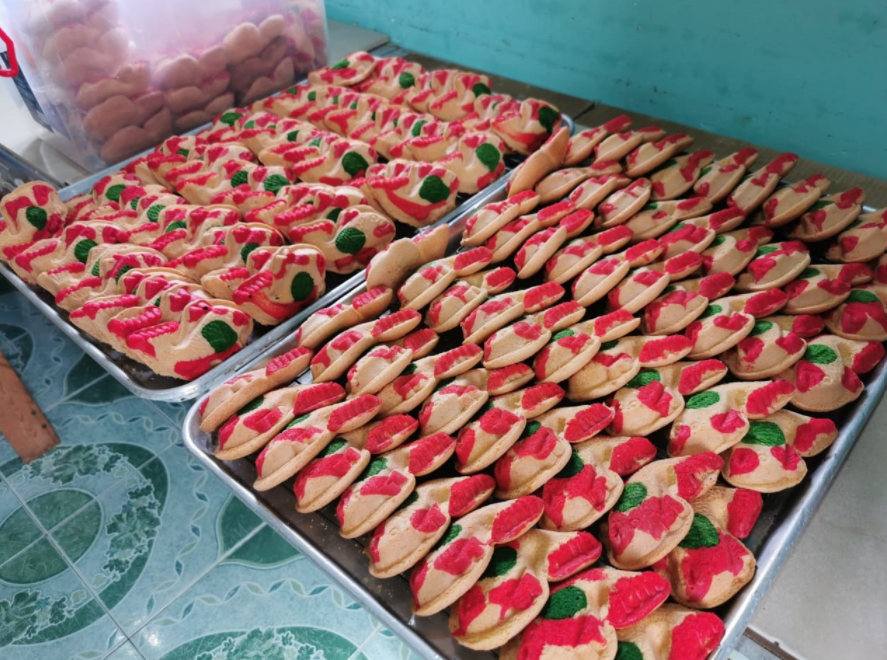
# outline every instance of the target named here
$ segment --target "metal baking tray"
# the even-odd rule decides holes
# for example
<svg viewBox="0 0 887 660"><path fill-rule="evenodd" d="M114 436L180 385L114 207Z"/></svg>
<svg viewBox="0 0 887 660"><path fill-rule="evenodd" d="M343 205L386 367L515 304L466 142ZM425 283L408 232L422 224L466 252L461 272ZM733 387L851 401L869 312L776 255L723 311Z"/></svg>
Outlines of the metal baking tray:
<svg viewBox="0 0 887 660"><path fill-rule="evenodd" d="M68 313L55 305L53 297L41 288L23 281L4 263L0 262L0 273L54 324L118 381L136 396L151 400L178 402L190 400L214 388L292 333L314 312L337 302L364 282L365 275L363 270L349 276L328 274L326 280L328 290L319 300L295 316L272 328L256 330L244 348L194 380L188 381L158 375L142 364L92 337L69 322ZM501 177L474 195L458 194L456 208L433 226L456 223L503 193L509 176L523 158L506 156L506 170ZM59 191L62 201L91 190L94 184L142 154L93 175ZM380 56L406 55L407 51L384 46L373 52ZM398 230L396 238L415 235L420 232L397 222ZM571 116L562 113L562 123L573 133L576 128ZM188 133L198 132L207 126L201 126Z"/></svg>
<svg viewBox="0 0 887 660"><path fill-rule="evenodd" d="M345 540L339 535L334 503L316 513L302 514L296 512L291 479L270 491L256 492L251 487L257 475L253 461L247 458L226 462L215 459L211 434L200 431L198 410L202 399L192 405L183 423L184 444L204 467L221 479L241 501L294 546L340 583L352 596L399 636L424 659L494 660L495 653L472 651L459 645L450 634L446 612L426 618L413 616L411 610L412 596L405 575L382 581L369 574L364 539ZM887 389L887 362L885 358L875 370L861 378L867 386L860 398L843 409L829 415L841 431L831 448L819 456L805 459L809 473L798 486L783 492L764 495L763 510L753 531L743 542L756 557L757 567L753 580L727 603L713 610L725 623L725 637L708 660L727 660L739 642L752 616L815 512ZM243 371L255 369L295 346L294 341L282 342L254 360ZM468 216L453 222L449 253L453 252ZM295 380L301 383L311 383L310 370ZM354 290L340 302L346 302L363 291L362 287ZM493 202L505 197L501 189ZM875 210L864 206L864 212Z"/></svg>

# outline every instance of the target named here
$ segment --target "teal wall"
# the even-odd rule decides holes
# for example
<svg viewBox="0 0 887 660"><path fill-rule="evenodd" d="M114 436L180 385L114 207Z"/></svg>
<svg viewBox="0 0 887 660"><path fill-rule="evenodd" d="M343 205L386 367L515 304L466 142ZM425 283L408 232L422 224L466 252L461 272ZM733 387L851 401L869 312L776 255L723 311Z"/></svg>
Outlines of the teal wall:
<svg viewBox="0 0 887 660"><path fill-rule="evenodd" d="M325 0L330 18L386 33L397 44L469 67L475 66L525 82L785 150L830 164L887 179L887 1L875 0Z"/></svg>

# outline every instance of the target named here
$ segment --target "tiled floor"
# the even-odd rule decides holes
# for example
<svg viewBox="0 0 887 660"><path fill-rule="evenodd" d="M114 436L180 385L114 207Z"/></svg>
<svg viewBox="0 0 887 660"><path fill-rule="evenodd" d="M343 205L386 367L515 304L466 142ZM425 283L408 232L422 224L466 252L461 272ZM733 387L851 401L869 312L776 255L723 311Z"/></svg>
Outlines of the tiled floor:
<svg viewBox="0 0 887 660"><path fill-rule="evenodd" d="M179 426L186 406L150 403L131 396L0 279L0 346L60 434L62 445L29 465L23 465L6 442L0 441L0 657L4 660L102 660L259 660L408 660L414 656L408 648L320 571L241 505L220 481L200 468L181 445Z"/></svg>

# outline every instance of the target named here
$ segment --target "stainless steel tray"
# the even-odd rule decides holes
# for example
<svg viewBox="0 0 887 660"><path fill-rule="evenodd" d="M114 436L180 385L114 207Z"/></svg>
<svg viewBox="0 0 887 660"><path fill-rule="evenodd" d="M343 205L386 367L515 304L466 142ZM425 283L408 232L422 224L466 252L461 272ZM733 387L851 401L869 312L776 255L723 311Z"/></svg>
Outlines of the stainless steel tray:
<svg viewBox="0 0 887 660"><path fill-rule="evenodd" d="M293 332L312 314L319 309L332 305L365 282L364 271L348 276L331 274L327 276L328 291L316 302L298 314L277 326L262 332L254 332L246 346L223 362L192 381L185 381L155 374L144 365L115 350L84 332L69 322L67 312L56 307L52 296L39 287L25 283L5 264L0 261L0 273L54 324L110 374L136 396L147 399L171 402L187 401L209 391L233 375ZM508 157L505 173L484 190L470 196L460 194L456 208L433 226L455 223L503 193L509 176L521 159ZM94 184L142 154L93 175L59 191L63 201L90 190ZM373 52L381 56L405 55L405 50L383 46ZM575 125L571 117L562 114L562 123L574 133ZM416 231L400 228L397 237L416 235ZM203 130L204 126L194 129L191 133Z"/></svg>
<svg viewBox="0 0 887 660"><path fill-rule="evenodd" d="M348 592L423 657L429 659L493 660L496 654L476 652L460 646L449 633L448 618L445 613L426 618L412 616L411 594L407 580L402 576L387 580L376 579L369 572L362 539L346 540L339 536L334 504L316 513L300 514L296 512L291 479L283 485L266 492L255 492L251 486L257 476L254 463L248 458L227 462L216 459L213 454L211 434L200 431L198 410L202 399L192 405L183 423L184 444L203 466L220 478L239 499L294 546L340 583ZM764 496L764 507L755 528L744 543L756 556L757 568L752 582L726 604L714 610L724 621L726 629L724 639L708 660L727 660L741 638L753 614L821 502L887 389L887 362L885 358L874 371L861 379L867 384L864 393L852 404L830 415L840 430L839 437L827 451L817 457L805 459L809 472L802 483L789 490ZM293 342L282 342L254 360L243 371L254 369L295 346ZM454 250L468 215L453 223L450 247ZM304 372L296 382L311 383L310 372ZM355 289L342 302L351 300L361 289ZM504 198L504 191L500 190L492 201ZM865 206L865 213L874 210Z"/></svg>

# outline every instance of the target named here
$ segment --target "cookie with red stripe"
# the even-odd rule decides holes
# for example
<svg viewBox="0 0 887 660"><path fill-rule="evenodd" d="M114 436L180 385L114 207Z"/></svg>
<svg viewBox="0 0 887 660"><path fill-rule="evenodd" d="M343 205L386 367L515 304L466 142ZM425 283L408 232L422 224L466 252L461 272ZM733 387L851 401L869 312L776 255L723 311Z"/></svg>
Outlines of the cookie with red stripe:
<svg viewBox="0 0 887 660"><path fill-rule="evenodd" d="M350 327L379 316L388 306L393 298L394 292L389 287L379 286L367 290L354 296L350 302L341 303L319 310L308 317L301 325L296 333L296 340L301 347L315 349L321 346L325 340L346 328Z"/></svg>
<svg viewBox="0 0 887 660"><path fill-rule="evenodd" d="M706 250L702 253L703 259L703 267L706 273L711 274L723 273L735 276L744 271L755 257L759 248L766 247L773 236L773 231L765 227L750 227L718 235Z"/></svg>
<svg viewBox="0 0 887 660"><path fill-rule="evenodd" d="M515 540L532 528L542 515L543 507L542 500L537 497L530 496L511 501L487 505L465 516L451 526L435 550L430 553L414 568L410 577L410 585L413 596L413 612L419 616L427 616L437 613L457 601L478 581L492 561L495 547Z"/></svg>
<svg viewBox="0 0 887 660"><path fill-rule="evenodd" d="M570 130L566 127L562 127L552 134L539 149L534 152L522 163L516 167L509 178L506 190L506 194L510 196L531 189L548 174L562 165L570 139Z"/></svg>
<svg viewBox="0 0 887 660"><path fill-rule="evenodd" d="M492 252L485 247L478 247L446 257L432 261L417 269L398 289L398 298L403 308L418 310L428 305L438 296L442 294L457 278L475 274L494 261Z"/></svg>
<svg viewBox="0 0 887 660"><path fill-rule="evenodd" d="M807 342L791 330L794 319L790 317L769 317L756 321L751 333L733 348L724 353L722 357L734 376L742 380L759 380L772 377L784 371L800 359L806 350Z"/></svg>
<svg viewBox="0 0 887 660"><path fill-rule="evenodd" d="M606 139L609 135L626 131L631 127L632 121L628 115L620 115L599 126L579 131L571 137L564 160L564 165L570 167L574 166L590 157L598 145Z"/></svg>
<svg viewBox="0 0 887 660"><path fill-rule="evenodd" d="M345 538L355 538L368 533L378 526L404 502L414 490L417 476L428 474L438 468L449 459L455 446L455 439L442 433L424 437L374 458L353 484L347 488L340 498L336 511L341 535Z"/></svg>
<svg viewBox="0 0 887 660"><path fill-rule="evenodd" d="M756 212L752 219L752 224L762 224L772 228L785 225L800 217L814 206L830 185L830 181L822 175L814 175L799 182L776 191L764 202L760 210Z"/></svg>
<svg viewBox="0 0 887 660"><path fill-rule="evenodd" d="M555 254L565 241L582 233L591 223L593 219L593 212L582 209L572 212L564 217L555 225L541 230L528 238L514 256L514 262L518 269L518 278L523 279L530 277L546 267Z"/></svg>
<svg viewBox="0 0 887 660"><path fill-rule="evenodd" d="M328 66L311 71L308 76L309 82L315 85L340 85L349 86L354 85L368 78L376 69L377 59L365 51L356 51L340 61Z"/></svg>
<svg viewBox="0 0 887 660"><path fill-rule="evenodd" d="M413 227L426 227L441 219L455 207L459 184L458 177L451 171L440 165L395 159L385 164L378 164L369 168L367 172L367 185L375 200L390 217Z"/></svg>
<svg viewBox="0 0 887 660"><path fill-rule="evenodd" d="M721 474L731 485L764 493L777 492L794 486L802 481L808 469L802 457L814 456L826 450L838 438L838 430L833 420L814 418L786 410L780 410L765 419L751 422L749 429L742 441L724 454L725 463Z"/></svg>
<svg viewBox="0 0 887 660"><path fill-rule="evenodd" d="M809 211L802 215L799 221L789 234L790 237L809 242L821 241L835 236L851 225L861 215L865 194L861 188L853 188L843 192L830 195L821 199L814 204Z"/></svg>
<svg viewBox="0 0 887 660"><path fill-rule="evenodd" d="M657 141L665 137L666 131L657 126L649 126L629 131L616 132L608 136L594 148L595 160L617 161L621 160L642 144Z"/></svg>
<svg viewBox="0 0 887 660"><path fill-rule="evenodd" d="M632 231L634 242L660 237L683 220L701 217L711 210L711 204L705 197L694 197L690 199L666 201L653 201L647 204L626 222L625 226Z"/></svg>
<svg viewBox="0 0 887 660"><path fill-rule="evenodd" d="M789 298L785 311L790 314L817 314L833 309L848 299L851 294L851 289L870 282L873 276L872 270L864 264L849 264L841 265L815 264L807 268L792 282L785 287L785 291Z"/></svg>
<svg viewBox="0 0 887 660"><path fill-rule="evenodd" d="M763 291L784 286L799 276L811 264L811 258L807 246L799 240L766 244L758 248L754 259L747 265L745 270L737 279L736 289L740 291Z"/></svg>
<svg viewBox="0 0 887 660"><path fill-rule="evenodd" d="M422 405L418 414L422 436L437 433L455 433L477 413L487 401L489 397L487 390L474 384L470 377L456 377L442 382Z"/></svg>
<svg viewBox="0 0 887 660"><path fill-rule="evenodd" d="M569 531L587 528L613 507L619 499L623 490L622 476L627 476L654 459L656 455L656 448L644 437L618 437L598 436L573 445L570 461L558 474L544 484L542 494L545 510L540 526L546 529Z"/></svg>
<svg viewBox="0 0 887 660"><path fill-rule="evenodd" d="M480 305L491 295L499 293L508 288L514 281L516 277L515 271L507 267L500 267L466 276L455 280L450 287L431 302L425 316L425 324L436 332L443 332L456 328Z"/></svg>
<svg viewBox="0 0 887 660"><path fill-rule="evenodd" d="M619 651L630 658L642 660L704 660L717 648L725 633L724 622L716 615L709 612L701 612L678 605L667 604L661 607L639 623L629 628L617 631Z"/></svg>
<svg viewBox="0 0 887 660"><path fill-rule="evenodd" d="M655 461L642 468L627 480L621 497L609 515L607 523L602 529L608 548L608 557L614 566L627 570L635 570L652 565L670 553L689 532L693 521L693 509L689 502L708 491L716 482L724 461L711 452L688 457Z"/></svg>
<svg viewBox="0 0 887 660"><path fill-rule="evenodd" d="M674 157L667 160L650 174L650 179L653 184L653 192L652 197L654 201L676 199L691 189L701 175L703 169L710 165L714 159L714 153L708 150L701 150L688 154Z"/></svg>
<svg viewBox="0 0 887 660"><path fill-rule="evenodd" d="M262 491L270 489L296 474L327 447L336 435L357 429L372 420L381 409L381 400L373 395L364 395L347 401L322 407L296 418L282 428L268 443L256 459L257 478L253 486L257 490Z"/></svg>
<svg viewBox="0 0 887 660"><path fill-rule="evenodd" d="M682 152L694 142L692 137L682 133L677 133L665 137L654 142L647 142L639 146L625 157L626 167L625 173L629 176L634 177L643 176L664 165L670 160Z"/></svg>
<svg viewBox="0 0 887 660"><path fill-rule="evenodd" d="M540 197L537 193L528 190L508 197L504 201L487 204L466 221L464 232L461 240L463 245L476 246L482 244L499 230L519 217L532 211L539 203Z"/></svg>
<svg viewBox="0 0 887 660"><path fill-rule="evenodd" d="M573 401L583 401L601 398L627 385L645 368L654 368L668 365L687 356L693 345L687 338L680 335L663 337L650 337L630 336L604 343L597 354L580 370L568 380L568 398Z"/></svg>
<svg viewBox="0 0 887 660"><path fill-rule="evenodd" d="M309 348L296 347L270 360L263 366L227 380L208 394L199 409L201 419L200 427L203 432L213 432L241 408L251 401L273 389L292 381L306 369L313 353Z"/></svg>
<svg viewBox="0 0 887 660"><path fill-rule="evenodd" d="M450 631L460 644L476 650L492 650L506 643L534 620L546 604L550 591L548 583L568 578L591 565L601 554L601 544L588 532L557 532L532 529L514 541L496 547L489 565L478 581L451 609L449 623Z"/></svg>
<svg viewBox="0 0 887 660"><path fill-rule="evenodd" d="M682 330L704 313L709 304L709 298L698 292L688 290L680 285L670 285L665 288L660 296L644 307L642 330L646 335L659 336L674 335Z"/></svg>
<svg viewBox="0 0 887 660"><path fill-rule="evenodd" d="M641 211L650 199L652 192L652 184L648 178L638 178L626 187L616 191L609 196L598 206L597 210L600 215L595 219L595 226L601 228L607 228L624 223Z"/></svg>
<svg viewBox="0 0 887 660"><path fill-rule="evenodd" d="M442 353L425 357L414 362L407 367L404 372L381 390L378 395L383 401L382 414L386 416L394 414L407 413L421 405L432 393L441 381L458 376L468 371L483 359L483 351L478 345L466 344Z"/></svg>
<svg viewBox="0 0 887 660"><path fill-rule="evenodd" d="M553 226L576 210L570 200L563 200L544 208L537 212L522 216L499 229L497 233L487 240L486 247L493 252L493 262L497 263L506 259L512 255L532 236L540 231Z"/></svg>
<svg viewBox="0 0 887 660"><path fill-rule="evenodd" d="M747 169L757 160L758 152L754 149L747 147L717 161L703 169L700 177L693 186L694 193L705 197L715 204L727 196L738 185L745 175Z"/></svg>
<svg viewBox="0 0 887 660"><path fill-rule="evenodd" d="M465 424L459 432L456 448L456 470L463 474L472 474L484 469L498 460L514 445L523 433L528 421L546 412L562 400L564 394L563 389L553 384L538 384L497 396L487 403L478 419ZM469 372L469 377L476 372Z"/></svg>
<svg viewBox="0 0 887 660"><path fill-rule="evenodd" d="M573 190L567 199L578 209L594 210L603 200L618 190L626 187L632 183L632 179L622 174L608 174L587 179ZM616 161L601 161L609 163Z"/></svg>
<svg viewBox="0 0 887 660"><path fill-rule="evenodd" d="M418 421L408 415L395 415L379 420L375 420L353 431L347 432L336 438L314 459L298 472L293 486L297 511L304 513L319 510L337 498L358 478L369 463L373 454L377 454L395 449L405 442L418 428Z"/></svg>
<svg viewBox="0 0 887 660"><path fill-rule="evenodd" d="M552 281L563 284L579 274L598 260L602 255L614 252L625 246L632 238L631 231L622 225L598 233L591 236L581 237L568 242L546 261L544 268L545 281Z"/></svg>
<svg viewBox="0 0 887 660"><path fill-rule="evenodd" d="M316 409L331 405L341 400L345 395L344 389L336 383L301 385L278 389L257 397L239 409L224 422L217 430L215 456L221 460L233 460L247 456L262 448L281 430L297 416L306 414Z"/></svg>
<svg viewBox="0 0 887 660"><path fill-rule="evenodd" d="M738 208L745 214L749 214L760 206L773 192L781 179L793 169L798 160L798 156L790 153L784 153L777 157L771 162L747 176L730 195L727 199L727 206Z"/></svg>
<svg viewBox="0 0 887 660"><path fill-rule="evenodd" d="M803 358L780 376L796 385L796 392L790 402L800 410L815 412L831 412L857 399L862 393L864 385L859 376L873 370L884 356L884 346L879 342L863 342L827 335L823 335L809 341Z"/></svg>
<svg viewBox="0 0 887 660"><path fill-rule="evenodd" d="M339 334L323 346L314 356L311 361L311 371L314 382L327 382L336 380L345 374L360 356L375 345L402 337L416 328L421 322L421 315L414 310L404 309L379 319L355 326Z"/></svg>
<svg viewBox="0 0 887 660"><path fill-rule="evenodd" d="M570 195L573 190L583 182L590 178L618 174L622 173L622 167L617 161L599 161L587 167L566 167L553 171L535 184L534 189L540 196L540 202L544 204L558 201Z"/></svg>
<svg viewBox="0 0 887 660"><path fill-rule="evenodd" d="M872 261L882 256L887 248L887 209L880 209L873 212L861 215L830 244L826 253L826 258L833 262L854 263Z"/></svg>
<svg viewBox="0 0 887 660"><path fill-rule="evenodd" d="M553 334L581 320L585 313L585 308L574 302L566 302L526 317L493 333L484 343L484 367L488 369L496 369L521 362L536 354L550 341Z"/></svg>
<svg viewBox="0 0 887 660"><path fill-rule="evenodd" d="M787 405L794 393L794 386L785 380L725 384L694 394L686 400L684 409L674 422L669 433L668 454L673 457L694 455L706 452L720 453L740 442L749 427L749 420L766 417Z"/></svg>
<svg viewBox="0 0 887 660"><path fill-rule="evenodd" d="M540 147L558 128L561 122L561 115L558 109L551 105L540 100L531 98L520 102L517 107L507 109L492 120L491 127L494 133L504 140L508 147L519 154L528 155Z"/></svg>
<svg viewBox="0 0 887 660"><path fill-rule="evenodd" d="M884 302L886 290L879 283L868 287L855 288L849 291L845 300L825 317L825 326L834 334L843 338L861 341L887 341L887 307Z"/></svg>
<svg viewBox="0 0 887 660"><path fill-rule="evenodd" d="M419 485L398 510L390 516L376 528L366 548L370 573L378 578L389 578L408 571L430 552L446 532L453 518L459 518L472 512L492 495L495 481L488 475L482 474L474 476L432 480Z"/></svg>
<svg viewBox="0 0 887 660"><path fill-rule="evenodd" d="M524 629L522 633L503 647L500 656L504 660L542 660L549 658L568 660L613 660L618 652L617 630L631 626L646 619L667 599L669 591L668 581L652 572L635 573L606 567L590 569L553 587L548 601L538 617Z"/></svg>

